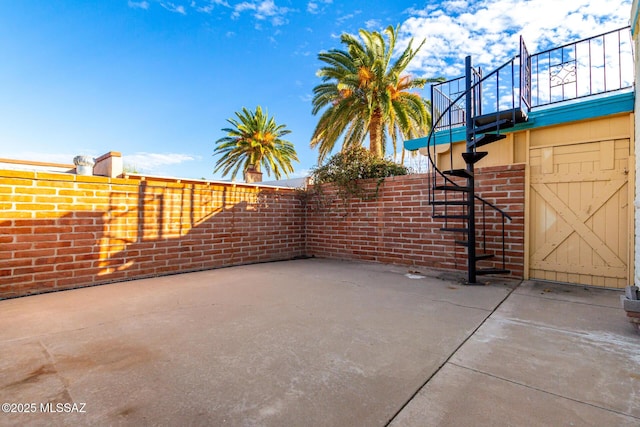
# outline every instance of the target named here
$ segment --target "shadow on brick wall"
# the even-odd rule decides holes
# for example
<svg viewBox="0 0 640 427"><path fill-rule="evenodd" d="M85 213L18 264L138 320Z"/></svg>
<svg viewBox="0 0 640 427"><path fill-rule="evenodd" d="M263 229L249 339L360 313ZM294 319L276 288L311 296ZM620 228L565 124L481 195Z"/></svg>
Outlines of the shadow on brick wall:
<svg viewBox="0 0 640 427"><path fill-rule="evenodd" d="M194 271L234 265L295 258L304 254L304 218L302 202L296 193L245 188L173 185L156 185L143 182L136 186L113 186L103 205L83 205L83 210L71 211L58 216L54 209L44 218L17 218L0 220L0 299L36 293L188 271Z"/></svg>

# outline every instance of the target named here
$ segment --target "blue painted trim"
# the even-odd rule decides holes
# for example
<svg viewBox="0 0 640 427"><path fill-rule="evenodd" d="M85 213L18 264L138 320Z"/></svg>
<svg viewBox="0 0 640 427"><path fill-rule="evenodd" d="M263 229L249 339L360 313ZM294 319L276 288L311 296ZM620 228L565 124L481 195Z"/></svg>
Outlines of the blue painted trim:
<svg viewBox="0 0 640 427"><path fill-rule="evenodd" d="M598 118L617 114L634 112L635 94L631 91L625 93L612 95L594 99L579 100L568 104L560 104L543 108L535 108L530 112L528 121L517 125L504 131L505 134L523 130L532 129L579 121ZM443 131L435 133L436 145L454 142L460 142L465 140L465 127L460 127L451 132ZM416 150L427 145L427 137L404 141L404 147L408 150Z"/></svg>

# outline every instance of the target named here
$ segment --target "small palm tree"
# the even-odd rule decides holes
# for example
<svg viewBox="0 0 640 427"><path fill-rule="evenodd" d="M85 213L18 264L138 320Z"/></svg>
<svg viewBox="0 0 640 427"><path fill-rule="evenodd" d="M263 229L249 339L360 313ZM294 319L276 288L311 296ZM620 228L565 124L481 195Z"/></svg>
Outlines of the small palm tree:
<svg viewBox="0 0 640 427"><path fill-rule="evenodd" d="M390 26L382 33L359 30L361 41L351 34L342 34L341 42L346 46L345 50L334 49L319 54L318 58L327 64L317 72L323 82L314 88L313 111L314 116L327 106L320 118L312 136L311 147L318 148L320 162L331 152L340 136L344 135L343 148L362 145L368 134L370 151L379 157L384 156L387 137L391 137L395 155L398 137L406 139L427 134L430 124L429 102L410 90L423 87L428 82L442 80L418 78L403 73L424 43L413 49L411 41L403 52L392 62L399 27ZM387 46L384 35L389 39Z"/></svg>
<svg viewBox="0 0 640 427"><path fill-rule="evenodd" d="M255 112L250 111L243 107L242 112L235 112L237 119L232 118L227 120L233 127L221 129L228 135L217 140L214 155L222 156L217 160L214 173L222 170L223 177L230 173L233 180L237 174L241 169L246 181L246 175L248 171L261 172L262 166L269 176L272 171L276 179L280 179L283 173L287 176L293 171L292 161L299 161L294 146L291 142L281 139L290 132L285 125L277 125L274 118L257 106Z"/></svg>

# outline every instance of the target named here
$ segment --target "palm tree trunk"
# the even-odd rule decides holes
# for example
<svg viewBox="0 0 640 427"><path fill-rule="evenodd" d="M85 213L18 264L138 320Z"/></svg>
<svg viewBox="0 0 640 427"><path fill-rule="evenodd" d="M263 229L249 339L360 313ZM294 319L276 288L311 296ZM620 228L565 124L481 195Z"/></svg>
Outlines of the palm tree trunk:
<svg viewBox="0 0 640 427"><path fill-rule="evenodd" d="M369 127L370 145L370 151L379 158L383 158L382 135L382 113L378 110L373 112Z"/></svg>

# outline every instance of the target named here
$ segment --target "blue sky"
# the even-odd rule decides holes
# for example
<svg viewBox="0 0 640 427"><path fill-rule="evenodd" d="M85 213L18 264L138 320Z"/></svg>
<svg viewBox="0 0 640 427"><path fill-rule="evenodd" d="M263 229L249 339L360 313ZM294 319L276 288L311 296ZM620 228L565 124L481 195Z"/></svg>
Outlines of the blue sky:
<svg viewBox="0 0 640 427"><path fill-rule="evenodd" d="M121 151L126 163L147 174L193 178L222 179L212 173L216 159L212 155L215 141L225 135L221 131L235 111L260 105L293 132L287 138L294 143L300 159L294 177L305 175L316 163L317 155L308 145L318 117L311 115L312 88L320 82L315 73L321 65L316 56L321 51L340 47L339 36L342 32L356 33L359 29L380 30L389 25L402 24L399 44L402 49L411 38L428 40L410 70L414 75L456 77L461 73L464 56L473 55L475 63L487 69L500 64L516 52L518 35L523 34L532 53L629 24L630 0L494 0L408 1L322 0L300 1L274 0L140 0L89 1L85 0L6 0L0 3L0 157L68 163L78 154L97 156L109 151Z"/></svg>

